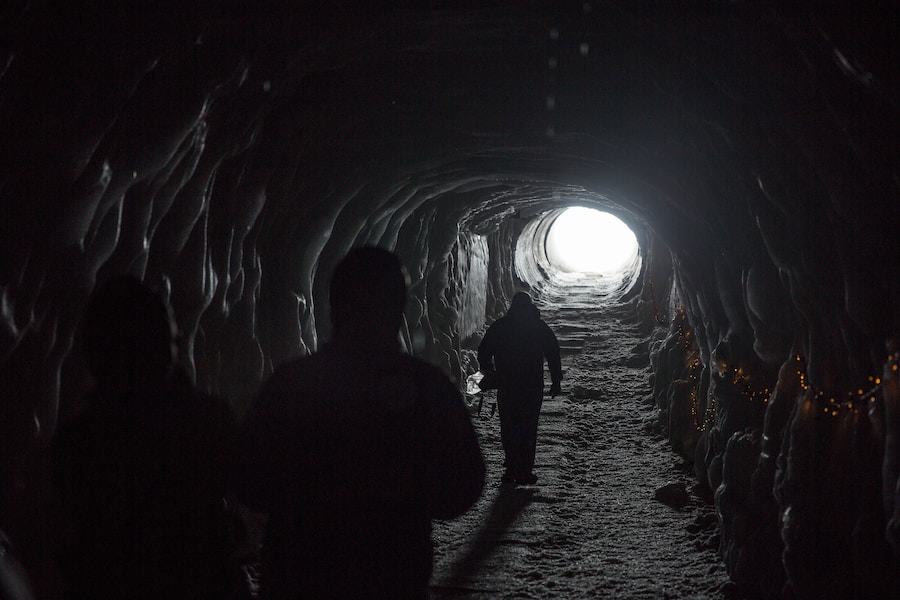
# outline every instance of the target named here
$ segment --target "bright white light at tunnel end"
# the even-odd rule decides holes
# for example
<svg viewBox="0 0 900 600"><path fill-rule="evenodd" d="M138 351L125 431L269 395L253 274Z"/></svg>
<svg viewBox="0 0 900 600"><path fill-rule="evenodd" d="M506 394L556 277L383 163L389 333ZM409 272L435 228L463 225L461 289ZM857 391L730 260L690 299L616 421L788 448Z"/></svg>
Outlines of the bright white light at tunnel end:
<svg viewBox="0 0 900 600"><path fill-rule="evenodd" d="M632 264L637 256L639 248L635 234L619 219L613 215L590 208L577 206L567 209L558 216L550 227L546 239L546 253L551 265L563 272L591 274L608 276L622 273Z"/></svg>

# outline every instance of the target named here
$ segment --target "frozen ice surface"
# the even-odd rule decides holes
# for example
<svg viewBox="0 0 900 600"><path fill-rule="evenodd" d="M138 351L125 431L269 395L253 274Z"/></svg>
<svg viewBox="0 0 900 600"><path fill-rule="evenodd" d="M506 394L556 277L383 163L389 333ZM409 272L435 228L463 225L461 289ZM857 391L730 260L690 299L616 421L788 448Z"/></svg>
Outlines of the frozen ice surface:
<svg viewBox="0 0 900 600"><path fill-rule="evenodd" d="M498 418L486 410L473 416L488 466L486 490L476 506L456 521L434 523L435 563L432 584L434 598L647 598L723 598L729 585L725 569L717 555L713 510L695 497L682 511L654 500L655 490L669 482L682 481L689 489L695 481L663 439L649 432L645 425L656 417L644 400L650 392L648 367L633 368L633 349L643 340L623 307L598 297L596 288L577 284L553 298L540 300L543 318L559 333L563 348L563 394L554 399L545 398L539 429L535 486L500 486L503 459ZM485 409L497 401L493 391L484 400Z"/></svg>

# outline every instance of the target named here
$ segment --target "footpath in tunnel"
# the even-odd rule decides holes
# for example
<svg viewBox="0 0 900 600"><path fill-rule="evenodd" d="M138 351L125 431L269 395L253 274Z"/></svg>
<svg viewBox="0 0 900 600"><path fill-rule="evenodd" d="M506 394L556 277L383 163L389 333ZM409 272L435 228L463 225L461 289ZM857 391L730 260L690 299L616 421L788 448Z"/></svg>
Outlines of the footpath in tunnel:
<svg viewBox="0 0 900 600"><path fill-rule="evenodd" d="M726 598L733 590L717 552L714 509L691 492L688 504L679 510L654 499L656 490L669 483L683 483L690 492L693 481L691 470L656 431L654 409L648 404L650 371L645 342L627 307L612 301L599 301L596 287L578 284L537 299L544 319L558 335L563 354L563 393L554 399L545 397L540 419L535 473L539 479L535 486L500 485L503 458L498 416L490 411L496 400L495 392L486 392L481 413L472 415L488 467L485 491L476 506L455 521L434 523L435 563L432 585L433 598Z"/></svg>

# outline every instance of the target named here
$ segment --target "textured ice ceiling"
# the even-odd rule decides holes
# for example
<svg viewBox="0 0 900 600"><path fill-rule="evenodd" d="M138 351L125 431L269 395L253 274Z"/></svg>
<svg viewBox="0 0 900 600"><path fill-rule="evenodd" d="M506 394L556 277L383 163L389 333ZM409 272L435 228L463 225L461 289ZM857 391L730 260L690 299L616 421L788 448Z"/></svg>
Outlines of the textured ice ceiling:
<svg viewBox="0 0 900 600"><path fill-rule="evenodd" d="M721 481L704 473L748 427L757 432L744 445L788 459L778 446L810 401L847 405L848 393L870 389L894 359L885 344L899 334L897 16L856 5L830 10L737 2L76 2L34 2L5 3L0 11L0 199L0 409L9 473L52 433L58 417L74 411L83 382L73 338L81 308L98 278L127 270L168 291L184 332L186 365L203 386L242 403L277 362L316 345L328 332L324 279L343 252L356 243L378 243L398 250L412 272L414 301L407 315L406 344L460 376L467 368L461 345L484 314L496 314L524 274L513 274L517 234L550 211L576 203L604 208L626 220L638 235L645 261L637 296L658 316L668 303L684 309L682 314L697 356L680 357L683 369L657 364L658 401L666 406L678 395L669 384L697 377L705 410L737 364L753 375L754 390L774 390L800 369L801 382L766 429L762 412L719 406L717 434L689 427L684 452L709 449L698 462L701 479L715 490ZM898 461L895 384L884 383L872 431L858 434L876 445L874 469L885 469L879 490L882 532L892 514ZM755 518L775 533L758 546L768 551L778 544L777 515ZM784 559L802 596L808 564ZM751 581L763 558L744 568L735 557L733 575ZM727 557L739 535L724 525ZM833 456L837 442L821 442L823 456ZM791 501L787 492L777 498L782 512Z"/></svg>

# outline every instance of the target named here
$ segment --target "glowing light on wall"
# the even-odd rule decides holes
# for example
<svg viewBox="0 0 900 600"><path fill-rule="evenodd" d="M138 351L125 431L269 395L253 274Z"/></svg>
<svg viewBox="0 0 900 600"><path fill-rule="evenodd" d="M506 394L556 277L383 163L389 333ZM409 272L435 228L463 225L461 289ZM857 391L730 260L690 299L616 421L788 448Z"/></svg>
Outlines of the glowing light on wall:
<svg viewBox="0 0 900 600"><path fill-rule="evenodd" d="M639 249L635 235L621 220L611 214L584 207L572 207L560 214L549 229L546 240L546 254L551 264L562 271L610 275L620 273L635 260Z"/></svg>

